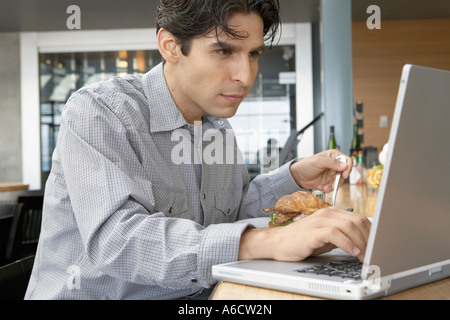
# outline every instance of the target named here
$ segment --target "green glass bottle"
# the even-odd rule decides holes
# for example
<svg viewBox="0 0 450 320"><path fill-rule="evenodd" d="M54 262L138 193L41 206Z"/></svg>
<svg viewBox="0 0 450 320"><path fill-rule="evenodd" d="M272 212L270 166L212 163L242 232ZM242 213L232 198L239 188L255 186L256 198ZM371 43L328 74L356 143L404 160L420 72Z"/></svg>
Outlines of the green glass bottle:
<svg viewBox="0 0 450 320"><path fill-rule="evenodd" d="M354 124L353 127L353 134L350 152L350 155L357 155L357 153L361 150L361 145L358 132L358 128L357 124Z"/></svg>
<svg viewBox="0 0 450 320"><path fill-rule="evenodd" d="M329 140L328 145L328 149L336 149L336 143L334 131L334 126L330 126Z"/></svg>

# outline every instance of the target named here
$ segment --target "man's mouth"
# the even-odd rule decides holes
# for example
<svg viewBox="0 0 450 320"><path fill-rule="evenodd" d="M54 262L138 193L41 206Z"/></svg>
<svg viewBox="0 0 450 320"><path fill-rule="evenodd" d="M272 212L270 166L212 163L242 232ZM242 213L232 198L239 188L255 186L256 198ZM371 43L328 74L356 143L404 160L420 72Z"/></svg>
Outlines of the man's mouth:
<svg viewBox="0 0 450 320"><path fill-rule="evenodd" d="M229 102L234 103L241 103L243 101L244 97L243 95L239 95L227 94L228 95L222 94L222 97Z"/></svg>

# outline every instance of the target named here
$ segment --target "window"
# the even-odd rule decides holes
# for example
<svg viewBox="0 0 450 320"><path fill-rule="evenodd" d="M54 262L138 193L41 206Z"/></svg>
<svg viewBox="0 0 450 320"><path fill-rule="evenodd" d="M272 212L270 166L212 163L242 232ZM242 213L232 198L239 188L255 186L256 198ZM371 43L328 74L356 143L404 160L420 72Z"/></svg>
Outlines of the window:
<svg viewBox="0 0 450 320"><path fill-rule="evenodd" d="M84 86L115 76L119 76L127 74L143 74L162 61L158 50L139 50L134 51L89 52L63 53L41 53L39 57L40 81L41 150L41 173L42 185L44 185L51 168L51 157L57 141L62 111L67 100L73 92Z"/></svg>

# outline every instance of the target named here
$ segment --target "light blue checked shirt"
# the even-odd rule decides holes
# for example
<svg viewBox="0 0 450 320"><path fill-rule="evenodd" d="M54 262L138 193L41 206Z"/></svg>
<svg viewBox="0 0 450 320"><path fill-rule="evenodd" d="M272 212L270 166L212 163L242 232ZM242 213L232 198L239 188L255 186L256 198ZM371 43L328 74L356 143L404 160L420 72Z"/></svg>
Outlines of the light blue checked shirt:
<svg viewBox="0 0 450 320"><path fill-rule="evenodd" d="M261 209L272 206L279 197L300 190L289 173L289 164L283 166L274 173L259 176L251 182L244 164L217 164L173 163L173 149L180 146L181 136L172 134L177 130L194 137L194 127L186 122L172 99L165 81L162 63L143 76L115 77L81 89L71 96L64 109L57 146L53 156L52 170L46 185L42 229L33 270L25 299L173 299L187 297L215 284L211 271L212 265L237 260L240 236L250 223L235 221L266 215ZM228 120L205 115L202 127L203 132L219 132L225 136L230 133ZM186 138L192 148L191 159L215 140L200 143ZM233 149L235 161L240 155L235 144Z"/></svg>

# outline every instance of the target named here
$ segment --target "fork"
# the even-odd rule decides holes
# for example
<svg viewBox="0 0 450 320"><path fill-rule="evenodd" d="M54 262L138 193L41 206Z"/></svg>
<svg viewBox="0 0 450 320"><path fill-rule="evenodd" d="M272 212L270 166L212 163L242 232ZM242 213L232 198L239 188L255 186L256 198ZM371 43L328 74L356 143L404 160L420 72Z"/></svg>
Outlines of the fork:
<svg viewBox="0 0 450 320"><path fill-rule="evenodd" d="M332 201L331 205L334 206L335 204L337 192L339 187L339 183L341 176L341 172L338 172L336 175L334 186ZM341 162L341 163L345 163L346 161L346 157L342 155L339 156L335 158Z"/></svg>

